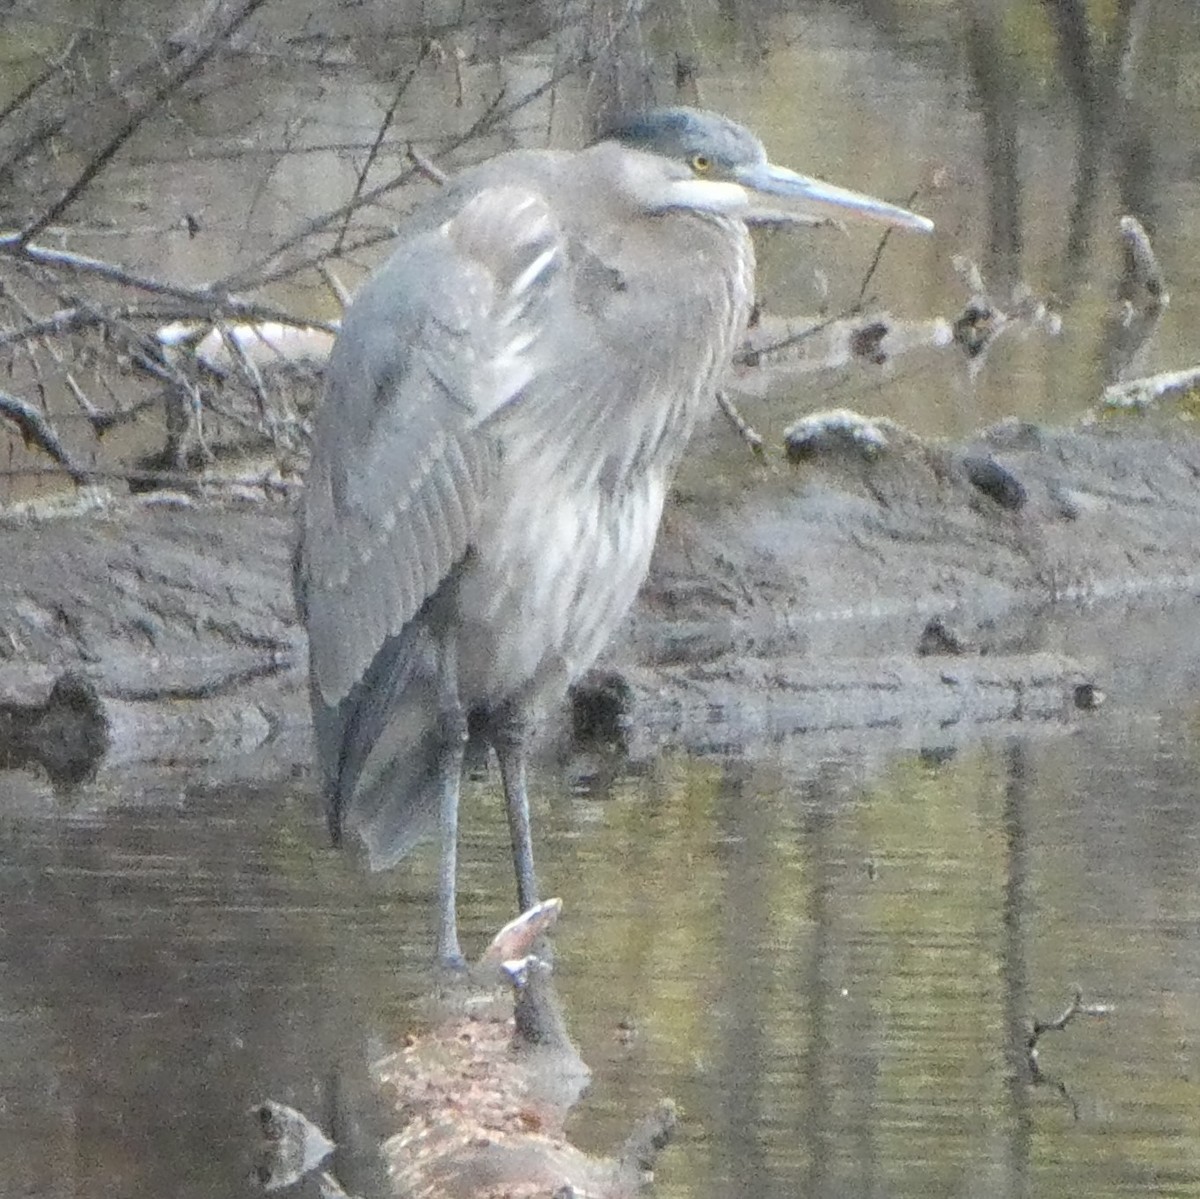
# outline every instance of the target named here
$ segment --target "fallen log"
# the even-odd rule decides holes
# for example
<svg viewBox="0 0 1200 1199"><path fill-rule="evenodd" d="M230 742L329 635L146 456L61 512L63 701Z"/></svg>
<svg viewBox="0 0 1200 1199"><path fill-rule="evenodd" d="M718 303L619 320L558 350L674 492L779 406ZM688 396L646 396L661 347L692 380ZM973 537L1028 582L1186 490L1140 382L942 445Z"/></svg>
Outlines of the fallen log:
<svg viewBox="0 0 1200 1199"><path fill-rule="evenodd" d="M808 422L798 461L758 463L728 427L714 425L703 463L730 437L746 485L712 487L710 466L683 478L636 610L600 665L628 691L617 712L635 754L661 743L707 751L746 737L807 737L815 750L854 730L897 743L952 728L958 737L1005 722L1062 724L1076 717L1075 688L1104 685L1105 663L1046 653L1025 628L1030 615L1114 597L1141 605L1200 587L1200 439L1107 429L1051 430L1009 422L961 445L927 441L889 424L839 412L836 421ZM295 498L288 490L266 487L214 497L121 497L89 490L73 505L25 505L0 516L0 703L38 704L64 671L82 672L93 683L108 715L110 749L100 771L177 766L282 778L308 758L304 642L289 593ZM924 630L937 619L960 628L980 649L948 664L918 653ZM576 723L595 723L595 691L577 693ZM10 761L37 762L20 746Z"/></svg>
<svg viewBox="0 0 1200 1199"><path fill-rule="evenodd" d="M590 1074L570 1039L547 963L533 952L556 921L562 905L554 898L537 905L502 928L467 976L450 978L430 998L430 1026L408 1036L403 1047L383 1057L373 1069L398 1130L382 1145L393 1194L409 1199L548 1199L569 1195L601 1199L625 1199L652 1181L654 1163L673 1133L677 1118L674 1104L665 1100L633 1126L627 1140L609 1157L595 1158L570 1143L564 1121L590 1082ZM269 1099L253 1110L261 1135L255 1174L266 1191L294 1185L313 1174L323 1195L346 1194L324 1164L335 1145L297 1110ZM498 983L507 983L508 998L501 1001L496 992Z"/></svg>

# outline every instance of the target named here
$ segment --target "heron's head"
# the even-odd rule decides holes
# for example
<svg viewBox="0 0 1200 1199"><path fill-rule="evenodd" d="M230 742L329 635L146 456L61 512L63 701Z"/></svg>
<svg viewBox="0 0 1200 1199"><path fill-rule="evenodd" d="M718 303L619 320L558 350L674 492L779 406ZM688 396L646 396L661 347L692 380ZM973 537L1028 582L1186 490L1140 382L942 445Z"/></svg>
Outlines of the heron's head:
<svg viewBox="0 0 1200 1199"><path fill-rule="evenodd" d="M685 107L655 109L629 118L610 128L601 138L660 158L660 170L639 180L642 201L650 209L663 212L676 209L723 213L751 222L791 214L815 217L855 216L924 232L932 231L934 223L901 207L770 164L760 140L743 126L717 114Z"/></svg>

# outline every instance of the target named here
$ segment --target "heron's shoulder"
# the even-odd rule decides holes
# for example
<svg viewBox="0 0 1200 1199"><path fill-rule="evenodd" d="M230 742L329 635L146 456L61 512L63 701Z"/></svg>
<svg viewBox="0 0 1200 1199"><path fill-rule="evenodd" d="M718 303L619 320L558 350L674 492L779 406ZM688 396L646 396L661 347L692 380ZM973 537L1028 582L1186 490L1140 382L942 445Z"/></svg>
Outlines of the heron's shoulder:
<svg viewBox="0 0 1200 1199"><path fill-rule="evenodd" d="M407 299L419 305L464 292L481 273L496 283L519 276L534 260L555 255L566 242L561 200L555 193L555 176L567 154L551 151L516 151L488 160L457 175L400 225L391 255L362 288L357 299L360 310L380 303L394 311L398 300Z"/></svg>
<svg viewBox="0 0 1200 1199"><path fill-rule="evenodd" d="M458 261L483 269L505 288L514 284L515 276L529 269L535 260L552 258L559 253L564 237L562 225L554 207L535 189L511 183L478 189L471 193L438 231Z"/></svg>

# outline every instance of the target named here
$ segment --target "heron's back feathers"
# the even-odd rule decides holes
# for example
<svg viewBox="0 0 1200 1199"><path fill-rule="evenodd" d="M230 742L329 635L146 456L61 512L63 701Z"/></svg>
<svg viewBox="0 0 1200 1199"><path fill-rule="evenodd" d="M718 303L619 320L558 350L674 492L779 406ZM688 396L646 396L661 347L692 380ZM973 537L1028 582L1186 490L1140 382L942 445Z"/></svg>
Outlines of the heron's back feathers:
<svg viewBox="0 0 1200 1199"><path fill-rule="evenodd" d="M561 234L546 204L530 191L510 187L481 190L445 221L409 239L352 303L334 351L306 489L302 546L296 581L309 628L315 692L326 705L337 705L360 680L385 642L403 629L466 552L477 529L499 446L479 428L523 391L531 377L530 352L545 322L541 308L555 299L554 278L560 262Z"/></svg>

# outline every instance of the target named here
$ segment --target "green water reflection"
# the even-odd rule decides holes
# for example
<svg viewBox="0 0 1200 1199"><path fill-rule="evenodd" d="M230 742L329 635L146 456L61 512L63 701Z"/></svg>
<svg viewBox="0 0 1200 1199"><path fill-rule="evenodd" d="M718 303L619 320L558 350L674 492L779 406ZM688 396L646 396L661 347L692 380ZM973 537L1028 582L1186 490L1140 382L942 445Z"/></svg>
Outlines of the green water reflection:
<svg viewBox="0 0 1200 1199"><path fill-rule="evenodd" d="M854 756L779 769L769 760L697 760L667 755L646 775L591 794L568 791L554 772L538 776L535 819L546 887L565 897L558 966L571 1024L596 1077L573 1124L588 1148L611 1149L638 1113L670 1094L685 1112L680 1141L662 1161L659 1185L664 1196L848 1194L1152 1195L1200 1190L1195 1056L1200 1014L1195 770L1200 713L1193 702L1162 714L1103 708L1070 732L905 755L866 775ZM216 793L181 789L175 803L148 807L97 787L72 808L15 806L15 775L0 775L3 939L0 1147L9 1195L241 1194L247 1146L246 1107L270 1093L348 1131L347 1181L370 1176L374 1150L366 1064L413 1026L432 942L433 855L374 879L326 848L308 784ZM494 778L472 783L463 847L463 932L475 947L511 912L511 878ZM1057 1016L1076 987L1112 1012L1042 1036L1040 1066L1054 1085L1032 1086L1024 1047L1027 1020Z"/></svg>
<svg viewBox="0 0 1200 1199"><path fill-rule="evenodd" d="M607 834L570 873L582 959L567 944L568 986L577 1006L636 1012L642 1036L628 1055L613 1054L605 1026L584 1033L592 1058L617 1060L618 1094L664 1088L685 1100L692 1140L669 1160L666 1194L935 1194L983 1190L1000 1194L1190 1193L1200 1187L1192 1057L1200 1008L1196 992L1197 830L1175 752L1194 757L1194 731L1183 721L1175 745L1150 747L1113 729L1061 743L988 745L939 766L908 757L864 789L833 765L799 788L782 787L761 770L680 764L654 785L654 804L615 804ZM1106 1018L1083 1017L1040 1041L1040 1062L1048 1084L1032 1087L1024 1045L1027 1020L1056 1017L1079 985L1087 1001L1114 1006Z"/></svg>

